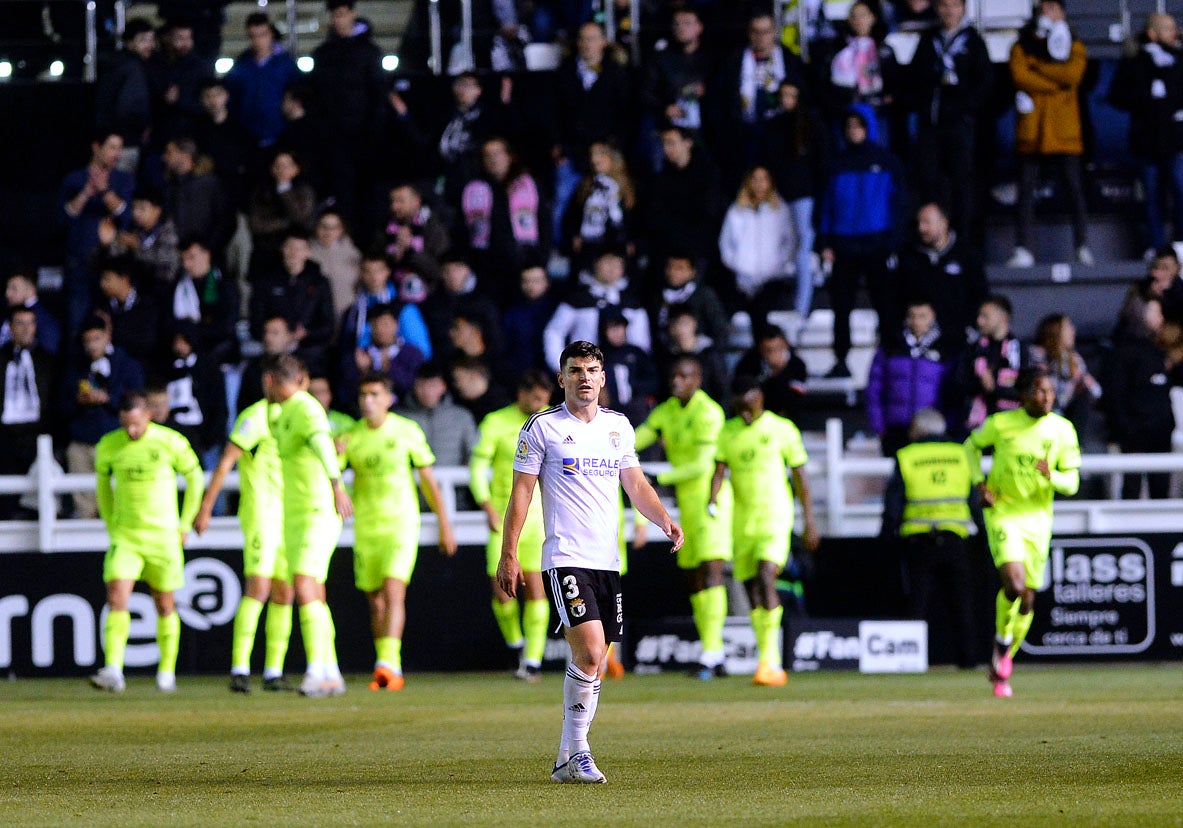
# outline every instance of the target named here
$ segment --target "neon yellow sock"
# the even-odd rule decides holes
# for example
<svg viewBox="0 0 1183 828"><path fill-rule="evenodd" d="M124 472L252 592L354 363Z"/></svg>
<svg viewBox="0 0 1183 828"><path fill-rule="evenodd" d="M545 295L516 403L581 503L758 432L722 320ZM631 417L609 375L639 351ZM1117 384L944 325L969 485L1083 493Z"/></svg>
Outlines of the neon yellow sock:
<svg viewBox="0 0 1183 828"><path fill-rule="evenodd" d="M386 636L384 637L375 638L375 642L376 661L393 667L397 659L397 640L391 637Z"/></svg>
<svg viewBox="0 0 1183 828"><path fill-rule="evenodd" d="M764 631L767 625L768 611L762 607L753 607L750 611L750 618L757 646L759 661L763 662L767 661L767 657L763 649L763 643L765 639Z"/></svg>
<svg viewBox="0 0 1183 828"><path fill-rule="evenodd" d="M314 601L299 607L299 616L301 632L305 650L307 663L310 665L317 664L321 665L325 664L324 647L326 637L324 631L326 624L328 613L327 605L321 601Z"/></svg>
<svg viewBox="0 0 1183 828"><path fill-rule="evenodd" d="M231 670L246 670L249 674L250 666L250 658L256 636L258 621L263 609L263 603L249 596L243 596L236 613L233 628Z"/></svg>
<svg viewBox="0 0 1183 828"><path fill-rule="evenodd" d="M158 671L168 673L175 673L180 641L180 617L175 611L166 616L158 617L156 634L160 655Z"/></svg>
<svg viewBox="0 0 1183 828"><path fill-rule="evenodd" d="M1010 655L1013 657L1017 652L1021 644L1025 640L1033 621L1034 612L1024 613L1019 612L1013 624L1014 640L1010 649Z"/></svg>
<svg viewBox="0 0 1183 828"><path fill-rule="evenodd" d="M291 604L278 604L270 601L267 606L267 615L265 625L265 650L264 673L276 676L282 675L287 652L291 636L293 617L293 609Z"/></svg>
<svg viewBox="0 0 1183 828"><path fill-rule="evenodd" d="M782 664L782 656L780 644L780 633L783 614L783 605L766 611L767 615L762 639L758 646L763 660L773 667L779 669Z"/></svg>
<svg viewBox="0 0 1183 828"><path fill-rule="evenodd" d="M703 599L704 591L697 591L689 595L689 600L691 605L693 621L700 640L703 642L703 650L708 649L703 639L705 635L704 626L705 621Z"/></svg>
<svg viewBox="0 0 1183 828"><path fill-rule="evenodd" d="M401 644L402 642L400 638L390 638L390 663L395 672L402 674L401 651Z"/></svg>
<svg viewBox="0 0 1183 828"><path fill-rule="evenodd" d="M130 611L109 611L104 626L105 665L123 670L124 658L130 630Z"/></svg>
<svg viewBox="0 0 1183 828"><path fill-rule="evenodd" d="M550 618L550 605L547 599L539 599L525 601L523 613L523 624L525 635L525 643L524 656L527 661L540 664L544 656L547 637L547 629Z"/></svg>
<svg viewBox="0 0 1183 828"><path fill-rule="evenodd" d="M323 645L323 651L325 659L325 663L334 667L338 664L336 647L335 646L335 636L336 630L331 611L326 602L324 605L325 609L324 614L325 621L323 632L325 637Z"/></svg>
<svg viewBox="0 0 1183 828"><path fill-rule="evenodd" d="M996 633L999 641L1014 641L1014 630L1015 622L1021 602L1020 597L1013 600L1008 599L1003 590L999 590L996 597Z"/></svg>
<svg viewBox="0 0 1183 828"><path fill-rule="evenodd" d="M727 612L727 593L724 584L706 589L699 593L701 611L703 618L699 628L699 632L703 650L709 652L718 652L724 649L723 633Z"/></svg>
<svg viewBox="0 0 1183 828"><path fill-rule="evenodd" d="M514 600L502 603L495 596L492 600L492 610L499 629L507 645L514 649L523 645L523 633L518 602Z"/></svg>

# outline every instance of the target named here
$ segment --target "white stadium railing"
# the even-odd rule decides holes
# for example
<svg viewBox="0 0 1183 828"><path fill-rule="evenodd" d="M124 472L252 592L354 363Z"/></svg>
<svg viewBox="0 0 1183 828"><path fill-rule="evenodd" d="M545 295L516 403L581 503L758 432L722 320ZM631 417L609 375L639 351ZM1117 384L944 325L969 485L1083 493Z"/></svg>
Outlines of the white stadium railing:
<svg viewBox="0 0 1183 828"><path fill-rule="evenodd" d="M806 439L811 458L807 465L821 534L834 537L873 537L879 533L883 486L892 469L892 459L875 456L857 456L847 450L841 419L830 419L823 440ZM94 474L62 474L54 461L50 437L40 437L38 461L29 476L0 476L0 495L36 496L38 517L34 520L0 521L0 552L68 552L105 550L108 541L102 521L58 518L58 501L61 495L94 489ZM1179 531L1183 500L1105 500L1061 500L1056 505L1054 528L1058 534L1088 534ZM437 467L435 471L447 510L452 515L457 541L462 545L483 545L488 536L485 514L478 510L457 511L457 490L467 487L468 473L466 467ZM1183 471L1183 453L1162 454L1086 454L1082 467L1087 476ZM241 547L242 536L235 517L216 517L205 535L190 537L188 549L232 549ZM423 514L421 541L429 546L437 541L437 523L433 514ZM348 521L342 532L341 546L352 544L352 525ZM643 463L645 470L653 475L669 467L664 463ZM228 476L226 490L237 491L237 475ZM672 496L664 492L666 505L676 514ZM631 538L633 515L626 515L626 530ZM649 531L650 540L663 541L660 532Z"/></svg>

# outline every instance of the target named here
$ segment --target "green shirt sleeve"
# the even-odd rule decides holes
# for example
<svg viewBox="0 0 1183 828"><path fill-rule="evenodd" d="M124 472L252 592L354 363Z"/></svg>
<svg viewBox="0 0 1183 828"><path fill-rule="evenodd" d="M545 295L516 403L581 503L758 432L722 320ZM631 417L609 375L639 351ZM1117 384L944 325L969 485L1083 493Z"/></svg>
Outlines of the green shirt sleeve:
<svg viewBox="0 0 1183 828"><path fill-rule="evenodd" d="M489 502L491 494L489 477L496 446L495 430L488 416L482 420L479 429L479 439L471 454L469 464L469 488L477 505Z"/></svg>
<svg viewBox="0 0 1183 828"><path fill-rule="evenodd" d="M786 421L784 427L784 437L782 447L782 455L788 468L798 468L805 465L808 461L808 456L799 429L790 421Z"/></svg>
<svg viewBox="0 0 1183 828"><path fill-rule="evenodd" d="M205 486L204 475L197 456L186 439L179 434L173 440L173 468L184 477L186 484L180 518L180 528L183 534L192 530L194 520L200 508Z"/></svg>
<svg viewBox="0 0 1183 828"><path fill-rule="evenodd" d="M635 451L642 451L655 443L658 439L661 426L660 421L661 406L659 406L652 411L647 419L635 429Z"/></svg>
<svg viewBox="0 0 1183 828"><path fill-rule="evenodd" d="M994 421L992 417L988 417L981 426L972 432L966 440L964 445L971 468L971 480L974 485L979 484L985 480L985 475L982 470L982 449L993 445L996 439L996 430Z"/></svg>
<svg viewBox="0 0 1183 828"><path fill-rule="evenodd" d="M112 471L108 445L108 441L101 439L96 448L96 457L95 461L96 473L96 498L99 517L109 526L113 511L114 498L110 483Z"/></svg>
<svg viewBox="0 0 1183 828"><path fill-rule="evenodd" d="M409 420L408 427L409 448L408 452L412 465L417 468L435 465L436 458L427 440L425 433L417 423Z"/></svg>
<svg viewBox="0 0 1183 828"><path fill-rule="evenodd" d="M692 459L673 467L669 470L658 475L656 480L663 485L675 485L684 481L712 474L715 466L715 452L723 422L722 417L712 410L702 412L695 423L696 431L696 440Z"/></svg>
<svg viewBox="0 0 1183 828"><path fill-rule="evenodd" d="M1056 458L1049 462L1051 477L1051 483L1056 492L1069 497L1079 491L1081 458L1078 437L1070 422L1062 422L1061 437L1058 441Z"/></svg>
<svg viewBox="0 0 1183 828"><path fill-rule="evenodd" d="M332 438L328 432L318 430L311 433L308 437L308 446L322 466L330 480L337 480L340 476L340 463Z"/></svg>

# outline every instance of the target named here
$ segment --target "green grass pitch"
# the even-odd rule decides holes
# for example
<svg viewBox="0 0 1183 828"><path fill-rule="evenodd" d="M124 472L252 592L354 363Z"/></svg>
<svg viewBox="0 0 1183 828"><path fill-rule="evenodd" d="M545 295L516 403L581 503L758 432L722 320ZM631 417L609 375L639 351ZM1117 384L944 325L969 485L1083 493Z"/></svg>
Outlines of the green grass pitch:
<svg viewBox="0 0 1183 828"><path fill-rule="evenodd" d="M80 680L23 680L0 683L0 825L515 825L905 825L1183 825L1183 666L1029 667L1020 663L1013 679L1015 699L994 700L982 672L937 671L924 676L793 675L786 689L755 688L742 676L702 683L679 675L635 676L605 684L590 740L608 786L557 786L548 781L559 729L561 676L550 675L533 687L495 674L412 675L402 693L368 692L358 676L343 697L318 701L274 694L231 695L222 677L180 678L176 697L157 695L150 677L133 677L122 697L99 693Z"/></svg>

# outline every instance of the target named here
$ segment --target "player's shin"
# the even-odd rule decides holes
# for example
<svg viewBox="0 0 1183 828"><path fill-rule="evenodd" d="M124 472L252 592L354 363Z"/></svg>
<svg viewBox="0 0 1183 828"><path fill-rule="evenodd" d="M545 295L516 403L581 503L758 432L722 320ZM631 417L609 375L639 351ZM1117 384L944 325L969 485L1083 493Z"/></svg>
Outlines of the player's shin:
<svg viewBox="0 0 1183 828"><path fill-rule="evenodd" d="M231 673L235 675L250 675L250 657L257 631L258 621L263 609L263 603L249 596L243 596L236 613L233 627Z"/></svg>
<svg viewBox="0 0 1183 828"><path fill-rule="evenodd" d="M328 609L326 604L321 601L313 601L299 607L299 613L301 635L304 643L308 672L315 675L319 674L323 675L325 664L324 644L326 640L325 628L327 624Z"/></svg>
<svg viewBox="0 0 1183 828"><path fill-rule="evenodd" d="M106 666L114 668L121 672L124 665L124 660L130 629L130 611L109 611L104 626L104 650Z"/></svg>
<svg viewBox="0 0 1183 828"><path fill-rule="evenodd" d="M707 666L715 666L723 661L723 630L726 622L727 604L727 593L724 584L704 589L699 593L702 616L702 621L699 630L703 653L702 663Z"/></svg>
<svg viewBox="0 0 1183 828"><path fill-rule="evenodd" d="M1012 659L1027 636L1033 621L1034 611L1025 613L1019 612L1016 617L1013 626L1013 630L1014 638L1009 649L1009 653Z"/></svg>
<svg viewBox="0 0 1183 828"><path fill-rule="evenodd" d="M502 603L495 595L492 600L492 610L498 627L506 643L510 648L517 649L522 646L523 638L523 631L520 616L521 612L517 600L510 600Z"/></svg>
<svg viewBox="0 0 1183 828"><path fill-rule="evenodd" d="M1015 626L1021 603L1021 598L1010 599L1006 596L1005 591L1000 589L996 597L996 641L1003 646L1009 646L1015 641Z"/></svg>
<svg viewBox="0 0 1183 828"><path fill-rule="evenodd" d="M179 650L180 634L180 619L178 613L174 611L165 616L158 616L157 621L157 641L160 652L160 658L158 668L158 673L174 674Z"/></svg>
<svg viewBox="0 0 1183 828"><path fill-rule="evenodd" d="M293 609L291 604L280 604L270 601L267 606L267 615L265 625L265 641L264 680L282 677L284 664L291 636L293 617Z"/></svg>
<svg viewBox="0 0 1183 828"><path fill-rule="evenodd" d="M538 599L525 601L523 613L523 622L525 643L524 656L526 664L533 667L540 667L545 651L547 636L547 629L550 617L550 603L545 599Z"/></svg>
<svg viewBox="0 0 1183 828"><path fill-rule="evenodd" d="M571 754L589 750L588 735L596 703L598 681L596 675L587 675L572 663L568 663L564 683L564 705L563 732L557 764L565 764Z"/></svg>

